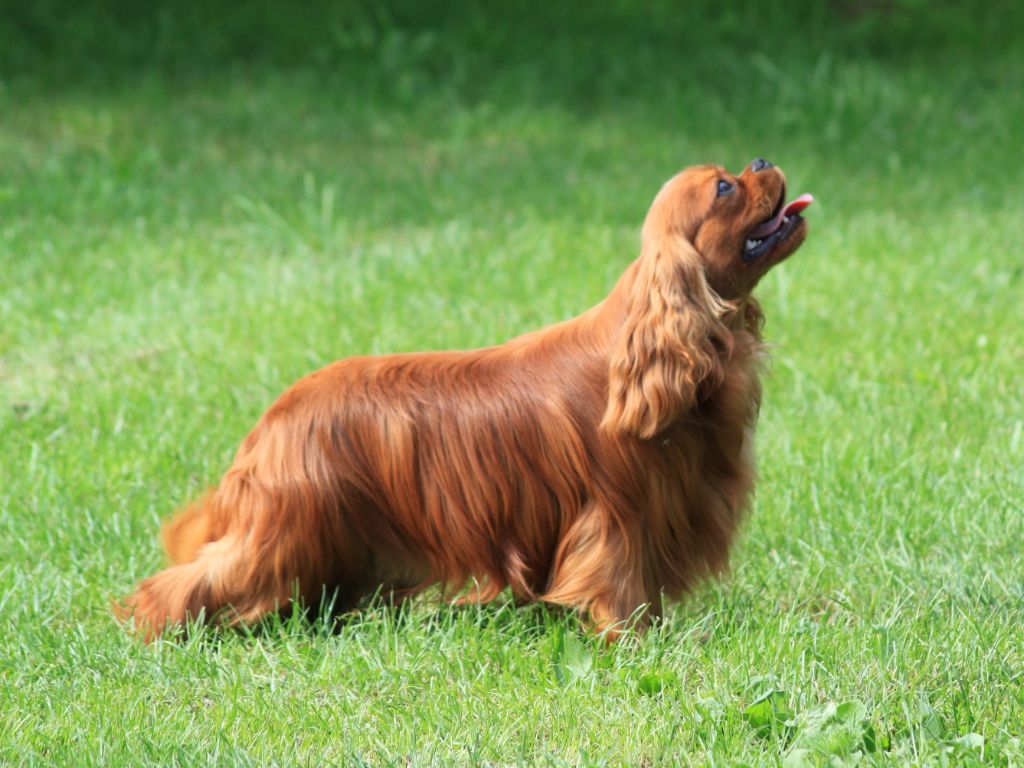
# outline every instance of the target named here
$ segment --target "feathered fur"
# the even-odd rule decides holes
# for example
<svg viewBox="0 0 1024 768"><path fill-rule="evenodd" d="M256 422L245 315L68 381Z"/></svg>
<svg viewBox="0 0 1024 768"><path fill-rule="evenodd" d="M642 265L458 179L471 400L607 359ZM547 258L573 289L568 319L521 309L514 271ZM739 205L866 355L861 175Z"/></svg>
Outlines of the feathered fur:
<svg viewBox="0 0 1024 768"><path fill-rule="evenodd" d="M164 541L173 565L143 581L121 607L149 637L190 617L215 616L229 623L254 621L294 599L316 602L325 589L337 590L337 606L347 609L380 587L407 595L438 583L451 595L472 584L466 599L490 600L507 587L520 600L541 600L580 609L598 629L616 631L633 615L642 623L660 609L662 596L680 596L700 578L725 568L730 543L747 502L754 476L749 440L760 398L757 370L760 315L748 292L716 290L721 254L701 253L699 232L716 214L707 194L692 189L709 175L706 166L682 174L665 186L648 215L640 255L602 303L574 319L488 349L346 358L300 380L276 401L246 438L218 487L164 526ZM732 213L737 231L751 212Z"/></svg>

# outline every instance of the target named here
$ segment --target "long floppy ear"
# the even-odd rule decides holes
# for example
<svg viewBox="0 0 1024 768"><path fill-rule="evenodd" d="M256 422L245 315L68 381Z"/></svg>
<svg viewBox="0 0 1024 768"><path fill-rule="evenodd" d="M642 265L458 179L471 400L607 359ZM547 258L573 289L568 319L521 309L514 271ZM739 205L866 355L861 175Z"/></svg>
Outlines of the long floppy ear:
<svg viewBox="0 0 1024 768"><path fill-rule="evenodd" d="M697 402L699 386L710 379L720 381L723 375L722 354L728 354L731 336L720 320L728 307L708 285L700 258L693 246L679 234L667 234L645 242L627 300L627 315L612 346L610 361L607 408L601 425L604 429L647 439L655 436Z"/></svg>

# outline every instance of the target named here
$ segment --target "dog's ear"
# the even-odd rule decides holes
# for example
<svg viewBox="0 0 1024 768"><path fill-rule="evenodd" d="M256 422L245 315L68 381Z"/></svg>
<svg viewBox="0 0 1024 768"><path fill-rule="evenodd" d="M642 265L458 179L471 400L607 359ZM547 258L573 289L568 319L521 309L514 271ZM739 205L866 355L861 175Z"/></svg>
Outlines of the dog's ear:
<svg viewBox="0 0 1024 768"><path fill-rule="evenodd" d="M647 439L656 435L697 402L700 384L723 377L722 359L731 338L720 319L728 307L709 286L699 255L690 242L677 233L667 233L644 243L627 299L627 315L613 342L610 360L607 407L602 422L603 429Z"/></svg>

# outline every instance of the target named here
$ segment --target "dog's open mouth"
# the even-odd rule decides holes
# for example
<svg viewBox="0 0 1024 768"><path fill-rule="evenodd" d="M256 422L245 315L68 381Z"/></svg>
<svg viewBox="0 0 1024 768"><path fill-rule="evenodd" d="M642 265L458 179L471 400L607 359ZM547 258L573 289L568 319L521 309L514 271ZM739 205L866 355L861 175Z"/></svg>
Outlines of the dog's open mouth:
<svg viewBox="0 0 1024 768"><path fill-rule="evenodd" d="M805 193L784 205L785 191L784 189L773 215L750 232L745 242L742 255L743 261L748 262L756 260L770 251L796 228L802 220L800 213L815 200L812 195Z"/></svg>

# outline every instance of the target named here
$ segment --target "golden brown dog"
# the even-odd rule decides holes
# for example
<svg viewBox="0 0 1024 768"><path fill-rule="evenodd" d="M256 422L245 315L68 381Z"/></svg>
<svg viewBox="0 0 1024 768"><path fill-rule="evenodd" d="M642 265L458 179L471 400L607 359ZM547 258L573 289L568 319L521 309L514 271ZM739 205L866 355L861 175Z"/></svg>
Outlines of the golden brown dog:
<svg viewBox="0 0 1024 768"><path fill-rule="evenodd" d="M641 625L661 608L662 595L679 596L703 576L721 570L754 480L750 439L760 400L757 366L761 314L750 293L761 276L802 244L807 227L799 213L811 200L805 195L785 206L785 178L777 168L758 158L737 177L711 164L687 169L667 182L655 199L643 227L641 252L603 302L573 319L487 349L347 358L307 376L283 393L244 440L219 487L166 524L163 537L173 565L143 581L121 607L150 638L172 625L201 616L231 623L251 622L298 599L316 603L328 589L344 609L380 588L406 595L439 583L448 595L470 584L474 587L463 599L490 600L507 587L519 600L540 600L579 609L598 630L614 634L632 617Z"/></svg>

